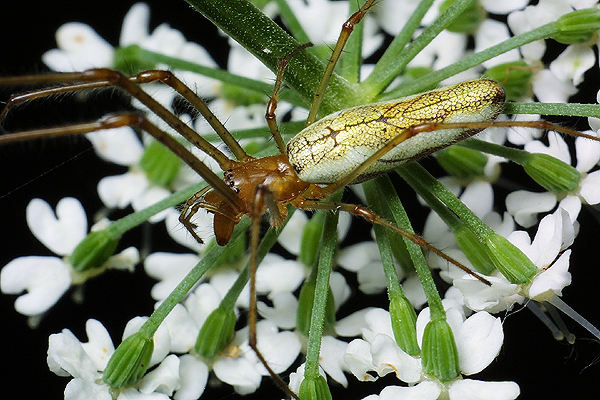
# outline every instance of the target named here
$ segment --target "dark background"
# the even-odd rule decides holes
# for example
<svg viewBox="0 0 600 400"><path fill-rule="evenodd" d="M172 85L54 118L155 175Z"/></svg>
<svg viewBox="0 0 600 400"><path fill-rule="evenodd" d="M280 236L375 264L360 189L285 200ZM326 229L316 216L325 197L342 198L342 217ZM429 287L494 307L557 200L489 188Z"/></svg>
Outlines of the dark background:
<svg viewBox="0 0 600 400"><path fill-rule="evenodd" d="M110 272L84 285L84 304L75 303L68 294L47 314L37 329L28 328L24 317L13 310L14 296L1 296L4 339L3 395L7 398L61 398L67 380L48 371L45 358L48 335L69 328L81 340L86 340L84 325L87 318L96 318L109 328L113 341L118 342L125 323L134 316L150 314L153 302L149 297L152 281L142 272L134 273ZM0 147L0 219L3 250L0 254L0 267L18 256L52 254L30 234L25 222L25 206L33 197L40 197L54 206L61 197L74 196L81 200L89 213L102 208L96 193L96 184L101 177L124 172L124 168L99 161L87 141L80 138L63 138L13 144ZM530 312L524 310L510 315L504 322L505 342L498 360L475 379L492 380L516 380L520 385L523 398L561 397L571 395L576 391L595 392L600 372L596 363L600 347L587 332L567 321L579 338L573 346L556 342ZM0 12L0 29L3 37L0 67L0 76L45 72L40 56L43 52L55 47L54 33L61 24L71 21L86 22L111 44L117 44L122 19L131 4L127 2L107 0L102 2L70 3L15 2L12 10ZM21 108L6 121L7 130L59 125L71 121L90 121L112 110L122 110L128 106L127 99L109 90L99 94L83 104L63 96ZM565 290L563 299L595 324L600 326L600 318L595 304L598 284L597 255L597 238L600 231L596 212L585 207L580 217L583 226L570 262L575 283ZM227 56L226 40L216 34L216 29L182 1L153 1L151 5L151 30L163 21L182 31L187 39L205 46L221 66L225 67ZM372 385L355 384L352 391L338 391L337 398L359 398L380 391ZM183 250L169 247L163 226L151 230L152 250ZM240 397L226 385L206 392L203 398L234 399ZM420 208L408 198L410 213L415 216L415 224L419 230L424 217ZM124 238L124 243L141 243L145 231L137 230ZM385 296L364 299L354 296L354 302L361 306L381 301ZM263 392L250 398L281 397L275 388L270 396ZM594 102L597 79L588 97L579 101ZM368 232L368 225L358 222L352 231ZM396 380L388 376L379 386L395 384ZM11 91L0 88L1 100L5 101ZM584 121L566 123L587 129ZM509 167L518 176L519 168ZM596 67L589 74L599 75ZM266 379L265 385L274 386Z"/></svg>

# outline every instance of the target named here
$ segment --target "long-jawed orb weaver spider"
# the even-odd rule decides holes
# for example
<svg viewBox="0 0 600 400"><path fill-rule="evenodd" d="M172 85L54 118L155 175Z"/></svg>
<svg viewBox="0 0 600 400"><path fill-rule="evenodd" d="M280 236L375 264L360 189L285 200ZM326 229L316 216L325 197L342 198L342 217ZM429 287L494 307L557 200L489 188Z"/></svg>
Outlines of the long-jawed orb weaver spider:
<svg viewBox="0 0 600 400"><path fill-rule="evenodd" d="M318 204L311 201L314 199L324 197L332 192L336 189L352 181L358 181L364 177L357 178L355 175L354 179L349 178L342 180L335 179L335 184L329 189L322 193L318 193L318 186L313 186L309 195L306 191L307 187L300 185L301 189L295 189L291 192L300 192L308 198L306 201L293 201L298 196L290 196L284 199L269 200L272 195L273 189L265 189L265 192L248 190L248 188L258 187L254 182L245 187L244 183L249 181L246 179L238 179L240 171L247 171L246 167L242 168L231 168L231 176L225 179L245 196L245 205L238 204L238 197L232 197L229 190L222 185L221 181L212 180L213 190L212 195L208 194L207 197L201 196L196 197L199 201L203 199L204 203L189 203L190 207L195 207L195 205L202 208L206 208L216 213L218 220L215 224L215 232L220 243L226 243L228 233L232 227L238 215L246 213L252 215L255 221L258 221L258 215L262 215L265 209L269 209L277 220L277 214L282 217L281 212L282 208L273 204L279 204L279 201L286 202L290 201L297 206L309 209L322 208L340 208L353 212L369 219L375 219L374 214L369 214L365 209L352 209L349 207L338 205L328 205L322 202ZM474 121L470 121L466 124L451 126L452 125L436 124L430 125L426 123L419 127L412 125L410 129L416 134L420 130L424 131L446 129L453 127L463 129L476 130L493 125L487 122L497 112L493 111L483 117L483 122L479 124ZM140 120L128 120L128 118L138 118L134 116L123 116L112 119L108 118L101 124L108 124L108 126L114 126L123 123L135 125L137 122L151 132L153 128ZM87 72L94 79L102 80L102 71ZM501 104L500 96L497 91L492 97L491 103L497 104ZM195 234L189 223L189 218L183 217L183 221L186 225L192 234ZM422 156L433 151L435 146L431 146L425 151L419 152L418 156ZM313 183L330 183L324 178L316 179ZM526 125L542 128L546 128L550 125L536 124ZM161 79L172 79L164 74L158 73L154 77L163 77ZM139 75L139 82L153 74L149 73L145 75ZM474 88L475 83L465 84L469 91ZM232 150L239 158L244 159L243 153ZM382 151L372 158L372 160L379 159L384 152ZM392 125L387 121L383 121L386 117L378 121L386 125ZM515 123L506 123L506 126L515 126ZM231 147L236 148L236 144L230 141ZM256 242L253 241L252 249L256 249ZM264 201L268 204L265 206L259 205ZM277 96L273 96L271 105L274 104L273 100ZM281 152L285 151L284 147L280 147ZM281 84L281 75L277 81ZM257 228L253 228L253 232L258 232ZM258 238L257 234L253 234L253 238ZM91 125L88 129L95 129ZM206 148L207 152L213 151ZM123 81L121 85L127 85ZM367 168L367 164L364 164L364 168ZM502 126L502 124L498 124L495 126ZM104 71L106 73L113 74L107 71ZM298 154L295 150L293 154ZM253 225L257 227L257 222ZM224 165L227 163L223 160ZM390 145L390 149L394 146ZM296 162L295 166L299 166ZM202 169L198 165L197 168ZM205 175L209 175L205 171ZM358 171L354 173L358 175Z"/></svg>

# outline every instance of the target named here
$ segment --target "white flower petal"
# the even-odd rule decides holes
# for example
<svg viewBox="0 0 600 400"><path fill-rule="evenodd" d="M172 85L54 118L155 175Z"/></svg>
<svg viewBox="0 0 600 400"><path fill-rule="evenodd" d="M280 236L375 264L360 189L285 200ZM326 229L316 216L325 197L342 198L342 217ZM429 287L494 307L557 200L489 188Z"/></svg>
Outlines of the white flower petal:
<svg viewBox="0 0 600 400"><path fill-rule="evenodd" d="M125 208L136 198L140 196L149 184L144 174L140 172L128 172L121 175L111 176L103 178L99 181L97 189L100 198L105 205L110 208Z"/></svg>
<svg viewBox="0 0 600 400"><path fill-rule="evenodd" d="M420 358L416 358L409 355L402 351L393 338L387 335L379 334L371 344L371 351L373 359L373 363L376 367L377 374L381 377L391 372L395 373L397 378L404 382L411 384L419 382L422 378L422 368Z"/></svg>
<svg viewBox="0 0 600 400"><path fill-rule="evenodd" d="M174 391L178 386L179 382L179 359L176 355L172 354L167 357L154 369L146 374L138 384L139 389L142 393L149 394L155 392L160 392L171 396Z"/></svg>
<svg viewBox="0 0 600 400"><path fill-rule="evenodd" d="M532 85L533 91L540 102L557 103L566 103L571 96L577 93L577 90L573 84L569 81L560 80L549 70L542 70L535 74L533 78Z"/></svg>
<svg viewBox="0 0 600 400"><path fill-rule="evenodd" d="M301 349L301 345L298 334L288 331L283 331L279 332L276 325L272 321L266 320L261 320L257 325L257 346L271 368L277 373L281 373L291 366L298 356ZM258 371L264 376L268 376L269 374L260 361L257 365Z"/></svg>
<svg viewBox="0 0 600 400"><path fill-rule="evenodd" d="M347 388L348 381L344 373L345 368L344 355L348 344L331 336L324 336L322 340L319 359L319 364L330 377L338 383Z"/></svg>
<svg viewBox="0 0 600 400"><path fill-rule="evenodd" d="M156 203L166 198L171 194L168 190L158 186L151 185L148 189L142 192L140 196L134 197L131 201L132 206L135 211L139 211ZM149 222L154 223L158 222L164 219L168 214L170 210L164 210L149 218Z"/></svg>
<svg viewBox="0 0 600 400"><path fill-rule="evenodd" d="M170 400L170 397L165 394L161 393L147 393L149 394L139 392L136 388L126 388L121 391L118 396L116 400Z"/></svg>
<svg viewBox="0 0 600 400"><path fill-rule="evenodd" d="M575 223L578 215L581 210L582 205L580 200L578 196L572 195L568 195L559 202L559 207L567 212L569 216L571 224Z"/></svg>
<svg viewBox="0 0 600 400"><path fill-rule="evenodd" d="M515 399L519 396L520 392L519 386L514 382L504 381L506 382L487 382L467 379L454 381L448 389L450 400L511 400Z"/></svg>
<svg viewBox="0 0 600 400"><path fill-rule="evenodd" d="M441 390L440 386L432 381L425 381L413 386L406 387L402 386L388 386L382 390L379 396L379 400L437 400L441 393Z"/></svg>
<svg viewBox="0 0 600 400"><path fill-rule="evenodd" d="M98 384L91 380L77 378L70 381L65 388L64 393L64 400L87 400L91 399L98 400L112 400L113 398L107 385L103 384Z"/></svg>
<svg viewBox="0 0 600 400"><path fill-rule="evenodd" d="M150 14L150 10L148 5L140 2L141 3L136 3L132 6L124 17L119 42L120 46L127 46L131 44L140 43L148 36L148 29Z"/></svg>
<svg viewBox="0 0 600 400"><path fill-rule="evenodd" d="M300 250L301 241L304 229L308 220L306 214L300 210L296 210L280 234L277 240L279 244L283 246L290 254L298 255Z"/></svg>
<svg viewBox="0 0 600 400"><path fill-rule="evenodd" d="M344 337L351 337L359 335L367 323L366 320L366 315L371 311L376 308L369 307L364 309L357 311L348 316L337 321L335 325L335 331L337 335Z"/></svg>
<svg viewBox="0 0 600 400"><path fill-rule="evenodd" d="M161 300L167 297L182 279L200 260L198 256L194 254L179 254L159 252L148 255L144 261L144 269L149 276L160 281L154 285L151 292L152 297L156 300Z"/></svg>
<svg viewBox="0 0 600 400"><path fill-rule="evenodd" d="M550 267L545 270L534 279L529 290L529 297L537 301L545 301L554 296L555 295L561 296L563 288L567 286L571 283L571 275L568 270L569 266L569 261L571 250L569 249L564 252Z"/></svg>
<svg viewBox="0 0 600 400"><path fill-rule="evenodd" d="M138 250L134 247L128 247L122 251L110 257L105 264L107 268L113 269L126 270L130 272L134 272L134 268L140 261L140 255Z"/></svg>
<svg viewBox="0 0 600 400"><path fill-rule="evenodd" d="M177 400L194 400L199 398L205 390L209 374L208 368L206 364L194 356L187 354L180 357L180 369L179 373L180 383L180 387L175 394L174 399Z"/></svg>
<svg viewBox="0 0 600 400"><path fill-rule="evenodd" d="M377 378L367 372L369 371L375 371L375 366L373 363L369 342L359 339L355 339L348 344L344 356L344 360L348 369L360 381L367 382L376 380Z"/></svg>
<svg viewBox="0 0 600 400"><path fill-rule="evenodd" d="M50 370L60 376L68 376L68 375L88 381L94 381L98 375L95 364L89 357L80 343L70 330L65 329L60 333L50 335L49 339L48 354L47 360Z"/></svg>
<svg viewBox="0 0 600 400"><path fill-rule="evenodd" d="M86 321L86 332L89 342L81 344L83 348L96 367L97 371L103 371L114 351L114 346L109 334L105 327L98 321L94 319L90 319Z"/></svg>
<svg viewBox="0 0 600 400"><path fill-rule="evenodd" d="M42 58L47 65L53 69L63 72L79 71L90 68L99 67L112 67L114 51L111 45L101 37L89 26L85 24L76 22L69 22L59 27L56 33L56 37L58 48L63 51L64 57L60 64L55 63L56 60L52 54L48 59L45 53ZM60 69L55 69L55 67L63 67Z"/></svg>
<svg viewBox="0 0 600 400"><path fill-rule="evenodd" d="M120 165L127 166L131 165L139 161L142 155L144 150L143 146L134 131L131 127L125 126L125 127L103 130L87 133L86 136L92 143L97 154L103 159Z"/></svg>
<svg viewBox="0 0 600 400"><path fill-rule="evenodd" d="M186 308L182 304L177 304L169 314L164 321L169 333L170 339L170 351L176 353L186 353L194 346L199 330L199 328L191 317ZM156 307L158 307L160 303L156 303Z"/></svg>
<svg viewBox="0 0 600 400"><path fill-rule="evenodd" d="M579 195L584 199L586 203L592 205L600 203L600 171L594 171L585 177L580 184Z"/></svg>
<svg viewBox="0 0 600 400"><path fill-rule="evenodd" d="M532 141L526 144L524 148L527 151L531 153L541 153L549 155L559 159L567 164L571 164L571 159L568 146L564 140L560 135L555 132L549 132L547 136L549 145L547 146L539 141Z"/></svg>
<svg viewBox="0 0 600 400"><path fill-rule="evenodd" d="M269 307L263 302L259 301L257 304L258 311L261 316L274 322L279 328L286 329L293 329L296 325L296 314L298 305L298 301L292 293L288 292L280 292L272 296L273 307Z"/></svg>
<svg viewBox="0 0 600 400"><path fill-rule="evenodd" d="M573 85L577 86L582 82L584 73L595 65L595 56L591 47L587 45L578 44L568 46L566 50L561 53L549 66L550 70L557 78L564 81L571 80Z"/></svg>
<svg viewBox="0 0 600 400"><path fill-rule="evenodd" d="M199 243L186 229L179 220L180 213L173 209L170 209L167 213L165 220L165 224L167 232L172 239L176 242L198 253L202 253L208 242L208 238L214 236L213 229L213 219L214 215L211 213L201 211L195 214L192 220L193 223L196 227L195 232L206 242L203 244Z"/></svg>
<svg viewBox="0 0 600 400"><path fill-rule="evenodd" d="M575 145L577 160L577 170L580 172L586 172L592 169L600 160L600 143L598 142L583 138L577 138L575 141ZM599 135L594 131L585 131L584 133L595 136Z"/></svg>
<svg viewBox="0 0 600 400"><path fill-rule="evenodd" d="M0 287L3 293L10 294L18 294L27 289L27 294L19 296L15 302L15 308L19 313L30 316L40 315L49 309L58 301L71 285L70 268L61 260L54 257L41 257L30 256L16 258L4 266L0 274Z"/></svg>
<svg viewBox="0 0 600 400"><path fill-rule="evenodd" d="M420 309L425 304L427 300L425 292L423 286L420 281L417 275L413 274L408 277L407 279L402 282L402 286L405 295L415 309Z"/></svg>
<svg viewBox="0 0 600 400"><path fill-rule="evenodd" d="M486 18L480 25L475 34L475 52L479 52L495 45L509 38L510 36L508 29L505 23ZM496 65L508 62L519 60L520 57L517 49L513 49L484 62L483 64L486 69Z"/></svg>
<svg viewBox="0 0 600 400"><path fill-rule="evenodd" d="M26 217L27 223L35 237L47 247L55 253L62 256L70 254L73 250L86 235L87 231L87 220L85 212L80 202L74 198L68 197L60 200L57 205L55 214L48 203L40 199L35 199L31 200L26 209Z"/></svg>
<svg viewBox="0 0 600 400"><path fill-rule="evenodd" d="M195 321L197 326L201 327L204 323L206 319L213 310L217 308L222 298L222 297L218 290L211 284L207 283L203 283L196 288L191 294L189 294L185 300L185 305L190 315Z"/></svg>
<svg viewBox="0 0 600 400"><path fill-rule="evenodd" d="M236 392L243 395L255 392L258 387L259 387L262 377L254 367L254 364L244 357L233 358L227 357L221 357L213 364L213 370L218 379L233 386Z"/></svg>
<svg viewBox="0 0 600 400"><path fill-rule="evenodd" d="M507 195L505 202L506 202L507 211L514 216L515 221L526 228L534 225L537 221L537 213L549 211L556 205L556 196L550 192L535 193L522 190L518 190Z"/></svg>
<svg viewBox="0 0 600 400"><path fill-rule="evenodd" d="M459 357L459 363L461 371L466 375L478 373L488 366L496 357L499 354L504 338L501 318L496 318L483 310L472 315L464 322L455 338Z"/></svg>
<svg viewBox="0 0 600 400"><path fill-rule="evenodd" d="M453 285L460 290L464 297L464 305L474 311L479 311L483 310L494 313L512 309L514 303L523 303L524 297L518 294L519 288L518 286L509 282L504 278L499 278L491 276L486 278L492 283L492 286L483 285L481 282L470 276L467 276L453 281Z"/></svg>
<svg viewBox="0 0 600 400"><path fill-rule="evenodd" d="M256 280L256 289L258 293L269 293L272 295L281 292L292 292L297 289L304 279L305 275L304 266L300 263L294 260L290 260L286 259L281 256L274 253L268 253L264 258L257 271Z"/></svg>
<svg viewBox="0 0 600 400"><path fill-rule="evenodd" d="M493 203L493 190L490 183L482 181L475 181L467 186L460 198L463 203L468 206L468 208L480 218L482 218L490 212L492 211Z"/></svg>
<svg viewBox="0 0 600 400"><path fill-rule="evenodd" d="M370 266L373 262L377 262L381 263L381 259L379 253L376 243L370 241L366 242L361 242L344 248L339 251L337 258L338 265L351 272L356 272L366 266Z"/></svg>
<svg viewBox="0 0 600 400"><path fill-rule="evenodd" d="M485 10L491 13L498 14L507 14L513 11L518 10L524 8L528 4L528 0L508 0L500 2L496 0L482 0L481 3Z"/></svg>
<svg viewBox="0 0 600 400"><path fill-rule="evenodd" d="M333 294L336 312L340 306L344 304L352 294L352 290L348 284L344 276L340 273L336 271L333 271L330 276L330 287Z"/></svg>

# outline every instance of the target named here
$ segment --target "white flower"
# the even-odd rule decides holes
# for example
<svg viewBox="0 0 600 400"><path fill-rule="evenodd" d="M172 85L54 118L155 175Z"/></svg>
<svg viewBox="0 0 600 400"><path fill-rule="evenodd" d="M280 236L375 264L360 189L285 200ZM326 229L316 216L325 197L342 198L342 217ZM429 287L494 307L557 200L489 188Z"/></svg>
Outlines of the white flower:
<svg viewBox="0 0 600 400"><path fill-rule="evenodd" d="M74 335L67 328L58 334L51 335L49 339L48 356L47 362L50 370L60 376L73 376L65 389L65 400L112 399L112 389L102 381L102 373L114 351L113 343L107 331L100 322L91 319L86 322L86 332L89 339L88 343L80 343ZM139 389L127 388L118 395L117 400L138 399L167 399L176 391L174 398L181 400L192 400L198 398L203 392L208 378L208 368L203 362L190 355L179 357L171 355L159 361L153 355L154 364L160 361L160 365L142 378L138 385ZM140 325L144 320L132 320L125 330L134 332L138 328L130 329L135 325ZM159 328L158 337L164 342L166 330Z"/></svg>
<svg viewBox="0 0 600 400"><path fill-rule="evenodd" d="M581 208L581 204L596 204L600 202L600 170L592 171L600 159L600 143L584 138L577 138L575 144L577 163L576 169L582 175L578 187L560 200L559 206L568 212L572 222L575 222ZM537 221L535 214L552 210L559 199L557 195L547 192L537 193L520 190L509 194L506 198L507 209L519 224L525 227L533 226ZM568 164L572 163L569 150L563 138L554 132L549 132L548 137L549 147L539 141L534 140L526 144L525 150L534 153L541 153L553 156ZM584 132L595 136L599 134L590 131Z"/></svg>
<svg viewBox="0 0 600 400"><path fill-rule="evenodd" d="M520 249L538 268L538 273L532 279L530 284L520 285L510 283L507 279L498 273L488 278L493 285L485 286L478 282L471 276L465 274L454 279L453 285L461 291L464 297L464 305L475 311L484 310L492 312L498 312L504 309L511 309L514 303L521 303L525 297L540 301L544 301L555 295L560 296L561 290L571 282L571 277L568 271L568 261L570 250L564 251L574 241L574 230L568 213L560 207L556 212L543 218L539 225L535 238L532 242L525 231L515 231L508 236L508 240Z"/></svg>
<svg viewBox="0 0 600 400"><path fill-rule="evenodd" d="M63 258L44 256L28 256L16 258L3 267L0 276L0 289L7 294L18 294L26 290L28 293L20 296L15 303L15 307L18 312L28 316L36 316L44 313L56 303L73 283L81 283L87 279L86 275L73 270L68 257L75 248L85 237L87 233L87 219L81 203L73 198L64 198L57 203L56 215L48 203L40 199L33 199L29 204L26 211L28 225L35 237L51 250ZM139 260L139 254L135 248L129 248L118 254L111 257L102 268L132 269Z"/></svg>
<svg viewBox="0 0 600 400"><path fill-rule="evenodd" d="M482 396L492 387L502 391L497 393L499 399L515 399L519 392L518 386L513 382L487 382L459 379L443 384L424 375L421 368L421 360L405 353L396 345L392 332L389 314L385 310L375 309L364 314L366 324L363 330L363 339L355 339L348 346L345 357L347 366L359 380L372 381L393 371L399 380L409 383L410 387L391 386L383 390L379 396L373 395L366 399L392 399L396 398L419 399L437 399L444 393L448 393L451 399L463 399L460 394L464 389L465 382L469 382L470 394L471 398L486 398ZM451 307L447 308L445 304L448 322L453 331L459 357L459 365L463 375L470 375L479 372L489 365L499 353L503 340L502 324L499 318L495 318L486 312L478 312L465 320L461 309ZM417 337L421 340L424 329L429 320L429 308L420 313L417 320Z"/></svg>
<svg viewBox="0 0 600 400"><path fill-rule="evenodd" d="M248 326L237 332L232 342L223 352L230 357L220 357L215 361L213 366L215 374L220 380L233 386L236 392L240 394L246 394L254 392L259 386L263 376L267 376L269 374L248 344ZM257 323L257 346L271 368L277 373L285 371L295 360L300 352L301 344L297 333L287 331L279 332L275 324L267 320L263 320Z"/></svg>

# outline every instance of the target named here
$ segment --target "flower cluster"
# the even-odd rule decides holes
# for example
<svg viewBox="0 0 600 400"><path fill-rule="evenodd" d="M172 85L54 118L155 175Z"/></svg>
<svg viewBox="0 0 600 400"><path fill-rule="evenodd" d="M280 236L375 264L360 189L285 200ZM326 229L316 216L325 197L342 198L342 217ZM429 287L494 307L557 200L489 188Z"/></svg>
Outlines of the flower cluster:
<svg viewBox="0 0 600 400"><path fill-rule="evenodd" d="M416 399L515 399L521 391L508 372L490 382L469 378L483 371L500 354L504 339L502 321L497 315L529 303L563 304L559 298L572 279L568 266L583 206L600 203L600 143L577 137L572 149L559 134L550 133L541 140L540 129L495 127L477 136L482 142L438 152L434 157L450 175L439 180L449 189L436 200L398 172L421 196L422 204L432 207L423 229L423 239L478 275L469 272L428 251L426 272L418 268L419 260L401 255L412 253L396 239L391 245L375 230L372 239L357 239L348 214L341 214L337 229L338 250L334 261L341 269L331 273L328 293L318 293L327 304L325 328L317 354L321 375L345 388L357 382L372 382L393 372L398 381L382 390L372 391L364 400L405 398ZM145 273L157 281L150 292L156 311L152 316L132 318L122 331L123 346L116 349L106 327L93 318L86 321L87 342L81 342L69 329L50 335L47 361L52 373L71 378L64 392L65 399L197 399L215 383L209 375L231 386L240 396L256 392L269 373L250 345L251 327L243 323L250 309L245 235L235 233L226 251L207 241L201 245L180 225L178 205L202 187L200 177L159 143L128 127L85 133L100 159L127 168L125 174L103 177L97 184L98 197L109 211L133 209L134 213L117 221L99 220L89 231L84 205L70 196L59 201L55 210L42 199L33 199L27 207L27 224L35 237L59 257L19 257L2 267L0 291L18 296L14 307L35 325L69 289L111 269L132 270L142 260ZM268 97L255 94L240 82L272 85L274 74L245 49L231 40L227 71L219 70L207 50L164 23L149 32L149 6L137 2L125 16L118 47L114 47L84 23L66 23L56 31L57 47L43 54L43 60L53 71L68 72L100 68L168 69L206 101L210 109L231 130L248 134L240 142L249 153L273 152L274 142L252 133L252 128L267 128L263 117ZM532 6L526 1L508 1L437 2L427 10L415 1L378 1L365 16L361 57L369 59L412 21L408 16L422 12L422 22L411 32L414 45L453 7L463 7L459 17L434 35L387 84L394 90L421 84L437 71L446 71L475 55L553 23L585 9L597 10L597 1L543 0ZM257 348L277 375L296 368L289 376L289 388L304 398L311 376L300 355L311 351L311 337L307 340L310 317L302 312L311 306L317 273L312 270L323 255L321 233L332 214L316 213L311 217L297 209L276 238L282 251L259 255L260 264L256 275L257 309L261 320L256 324ZM596 65L594 33L573 25L546 36L565 44L559 54L547 52L545 40L531 40L437 79L444 84L486 76L503 82L510 100L566 103L590 77L585 73ZM312 42L334 44L349 9L346 2L323 0L288 0L289 10L268 1L263 11L271 17L280 17L295 35L302 31ZM181 252L149 251L119 247L119 239L128 230L146 221L164 227ZM193 130L211 136L207 122L186 108L182 112L176 92L161 83L150 83L143 88ZM515 160L545 190L518 189L500 197L503 164ZM283 93L276 112L288 120L304 120L306 113L295 96ZM465 228L458 219L470 220L470 237L477 231L479 241L502 249L502 257L483 251L484 244L465 248ZM347 305L354 295L368 299L389 290L389 311L380 307ZM213 214L201 210L192 222L199 236L210 239ZM185 294L177 291L214 253L217 266L190 284ZM167 133L176 136L176 131L139 101L131 104ZM378 72L378 63L360 65L357 74L366 81ZM433 285L430 270L438 272L446 287L443 300ZM442 202L454 195L469 211L467 215ZM221 172L216 161L193 149L195 155L217 173ZM598 120L590 117L588 135L600 137ZM368 187L353 186L353 190L363 201L371 196ZM399 340L399 332L411 332L413 347ZM336 321L335 314L342 307L355 307L346 316ZM539 117L516 113L514 121L535 120ZM318 56L331 51L318 46L308 50ZM546 182L561 180L567 182L559 189ZM392 209L384 217L399 223ZM527 265L514 266L514 260L529 260ZM169 308L160 321L154 317ZM499 149L508 144L512 153Z"/></svg>

